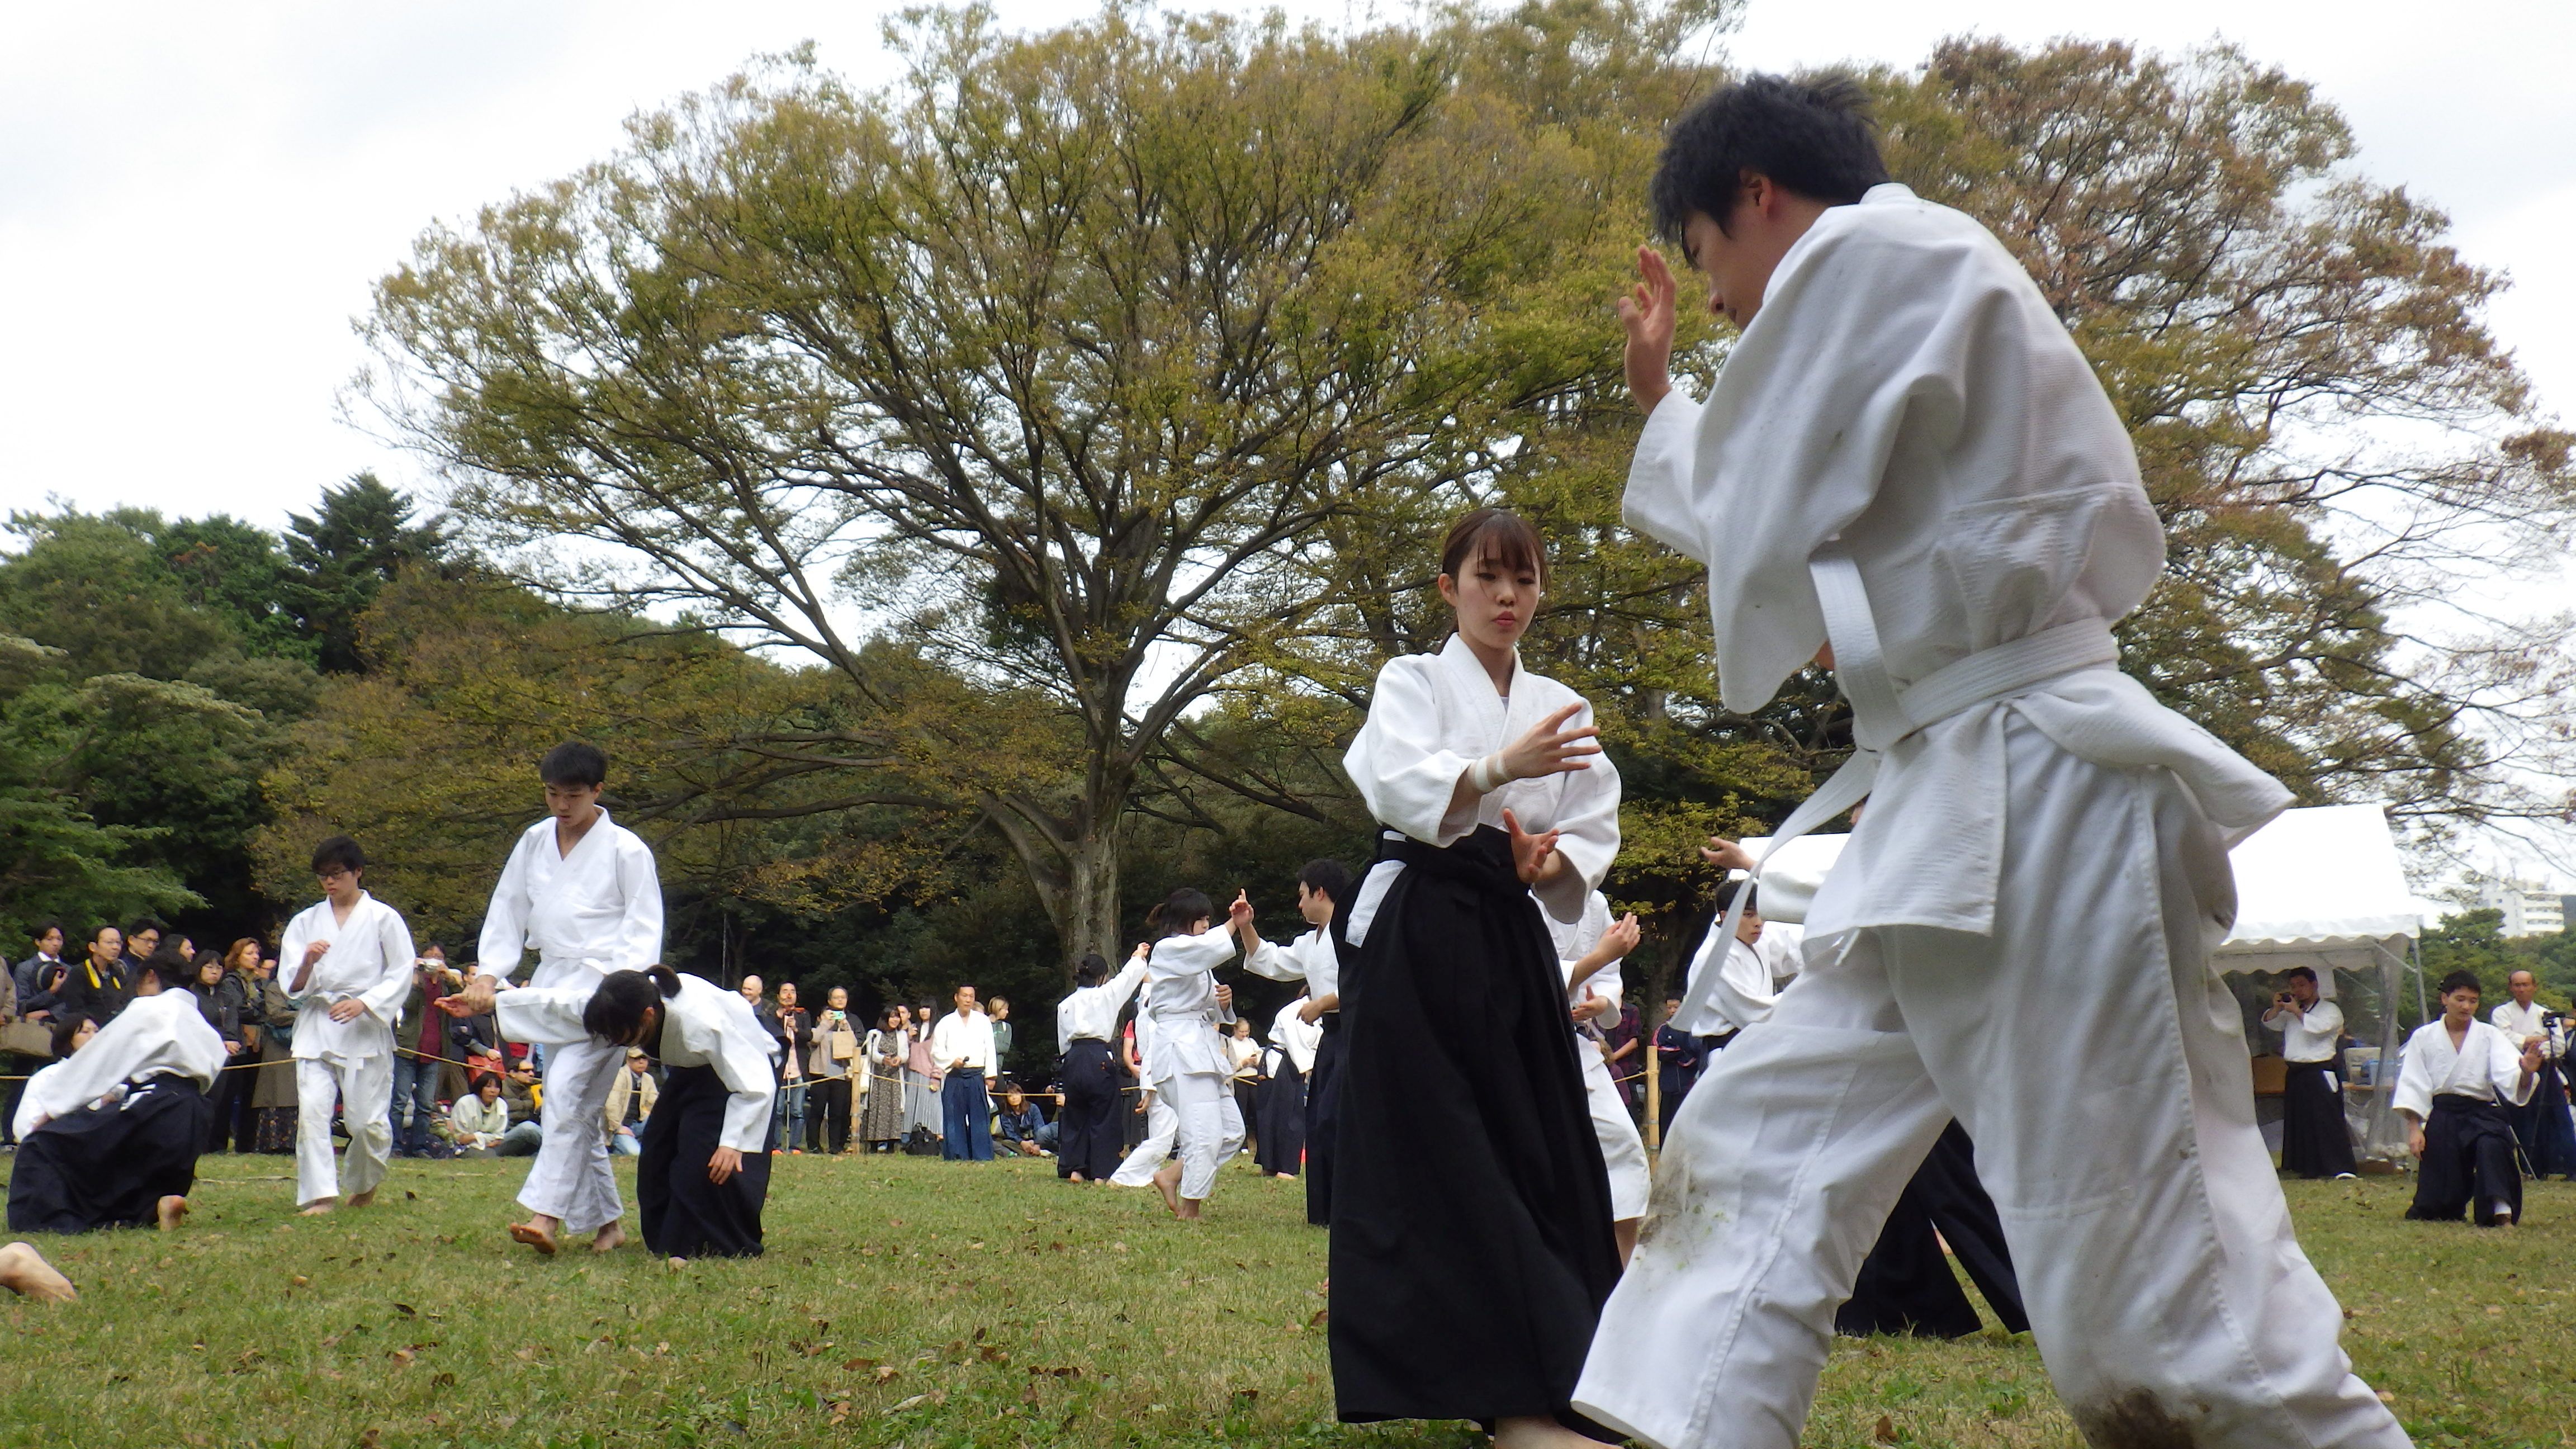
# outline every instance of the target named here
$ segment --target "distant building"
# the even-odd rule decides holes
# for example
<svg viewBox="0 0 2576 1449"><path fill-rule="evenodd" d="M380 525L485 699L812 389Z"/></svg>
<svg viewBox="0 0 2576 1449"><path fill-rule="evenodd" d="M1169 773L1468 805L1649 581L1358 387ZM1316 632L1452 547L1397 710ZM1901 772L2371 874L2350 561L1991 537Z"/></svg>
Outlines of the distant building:
<svg viewBox="0 0 2576 1449"><path fill-rule="evenodd" d="M2566 927L2568 904L2576 898L2548 891L2538 882L2488 880L2479 884L2477 904L2480 908L2498 910L2502 916L2501 935L2507 938L2560 934Z"/></svg>

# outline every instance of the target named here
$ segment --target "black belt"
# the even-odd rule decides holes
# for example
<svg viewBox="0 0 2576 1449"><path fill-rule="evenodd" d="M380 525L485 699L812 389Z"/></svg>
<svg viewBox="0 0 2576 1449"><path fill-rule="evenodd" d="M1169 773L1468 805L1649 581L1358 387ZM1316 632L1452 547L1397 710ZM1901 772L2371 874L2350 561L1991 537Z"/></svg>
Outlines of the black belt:
<svg viewBox="0 0 2576 1449"><path fill-rule="evenodd" d="M2492 1100L2454 1093L2438 1094L2432 1100L2432 1110L2436 1114L2504 1115L2504 1105Z"/></svg>

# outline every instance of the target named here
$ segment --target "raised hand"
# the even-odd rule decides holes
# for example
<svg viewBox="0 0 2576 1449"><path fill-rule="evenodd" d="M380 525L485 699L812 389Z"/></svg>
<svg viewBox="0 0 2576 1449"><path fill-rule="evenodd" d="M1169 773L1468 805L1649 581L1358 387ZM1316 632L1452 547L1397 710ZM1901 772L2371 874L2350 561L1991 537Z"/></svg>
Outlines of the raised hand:
<svg viewBox="0 0 2576 1449"><path fill-rule="evenodd" d="M478 977L461 991L441 996L434 1002L438 1008L455 1017L490 1015L496 1009L496 993L489 977Z"/></svg>
<svg viewBox="0 0 2576 1449"><path fill-rule="evenodd" d="M1656 248L1640 245L1637 256L1640 279L1615 307L1626 332L1624 371L1633 400L1649 415L1670 391L1670 365L1677 318L1677 285L1668 265Z"/></svg>
<svg viewBox="0 0 2576 1449"><path fill-rule="evenodd" d="M289 987L290 994L302 992L307 986L316 965L330 949L330 943L325 941L314 941L307 944L300 968Z"/></svg>
<svg viewBox="0 0 2576 1449"><path fill-rule="evenodd" d="M1750 873L1755 870L1757 863L1753 856L1738 842L1710 836L1708 846L1699 849L1704 861L1729 870L1741 870Z"/></svg>
<svg viewBox="0 0 2576 1449"><path fill-rule="evenodd" d="M1228 907L1229 924L1238 927L1252 920L1255 914L1254 908L1248 900L1248 893L1239 887L1238 895Z"/></svg>
<svg viewBox="0 0 2576 1449"><path fill-rule="evenodd" d="M1565 728L1569 720L1586 706L1578 702L1567 706L1548 716L1500 753L1500 762L1508 780L1531 779L1589 769L1588 758L1599 755L1598 727Z"/></svg>
<svg viewBox="0 0 2576 1449"><path fill-rule="evenodd" d="M1613 960L1623 959L1635 950L1642 938L1642 929L1635 915L1631 913L1622 917L1606 930L1600 944L1611 951Z"/></svg>
<svg viewBox="0 0 2576 1449"><path fill-rule="evenodd" d="M1553 829L1533 834L1524 831L1513 812L1506 808L1502 817L1514 860L1516 876L1525 885L1536 884L1551 871L1558 859L1555 848L1561 833Z"/></svg>

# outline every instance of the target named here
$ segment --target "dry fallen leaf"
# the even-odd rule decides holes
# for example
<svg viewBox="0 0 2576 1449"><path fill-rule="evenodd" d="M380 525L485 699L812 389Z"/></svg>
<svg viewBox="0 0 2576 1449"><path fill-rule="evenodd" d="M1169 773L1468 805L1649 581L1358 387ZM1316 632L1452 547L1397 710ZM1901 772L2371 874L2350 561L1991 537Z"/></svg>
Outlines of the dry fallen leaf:
<svg viewBox="0 0 2576 1449"><path fill-rule="evenodd" d="M1882 1414L1879 1418L1874 1431L1874 1439L1880 1443L1894 1443L1897 1439L1896 1429L1890 1416Z"/></svg>

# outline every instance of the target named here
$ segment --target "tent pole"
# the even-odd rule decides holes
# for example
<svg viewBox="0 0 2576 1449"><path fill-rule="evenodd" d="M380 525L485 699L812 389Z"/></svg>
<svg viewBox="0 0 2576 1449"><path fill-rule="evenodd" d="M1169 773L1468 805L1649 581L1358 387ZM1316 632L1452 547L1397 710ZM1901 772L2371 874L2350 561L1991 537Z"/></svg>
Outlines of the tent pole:
<svg viewBox="0 0 2576 1449"><path fill-rule="evenodd" d="M2425 975L2421 960L2420 938L2409 944L2419 1008L2419 1025L2432 1020L2426 993Z"/></svg>

